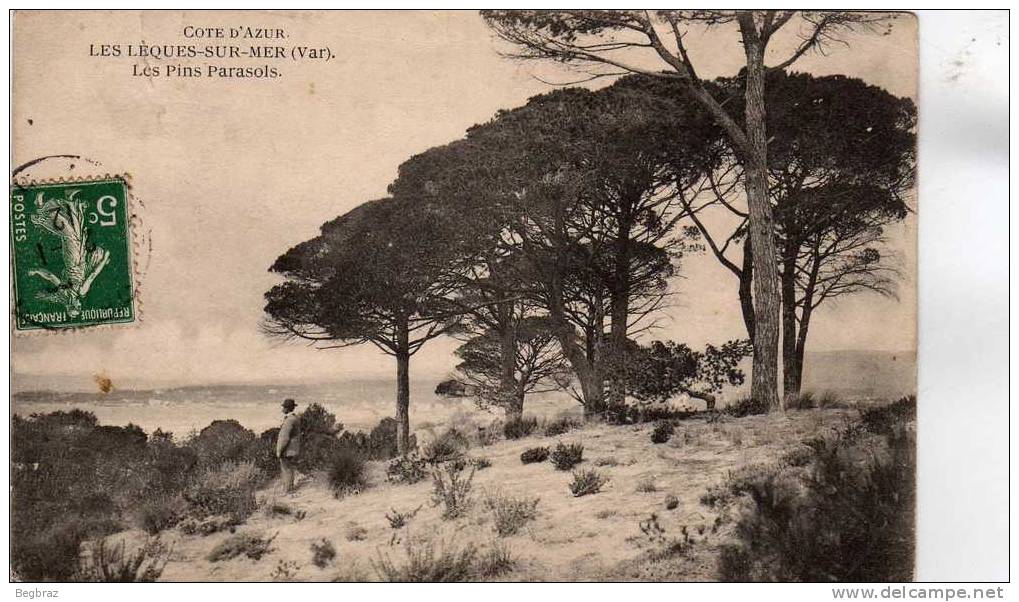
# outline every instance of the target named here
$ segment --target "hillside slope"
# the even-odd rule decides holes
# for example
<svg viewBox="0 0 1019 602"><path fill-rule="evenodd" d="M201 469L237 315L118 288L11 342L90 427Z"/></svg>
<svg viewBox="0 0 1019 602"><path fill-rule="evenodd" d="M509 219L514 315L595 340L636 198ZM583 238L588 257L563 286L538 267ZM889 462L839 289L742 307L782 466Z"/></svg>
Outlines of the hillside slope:
<svg viewBox="0 0 1019 602"><path fill-rule="evenodd" d="M473 484L474 505L461 519L442 520L440 509L430 504L432 485L429 479L413 485L396 485L386 482L382 463L372 464L371 486L361 493L335 499L320 477L309 477L291 496L277 496L272 488L261 493L264 506L282 501L303 518L258 512L236 531L273 536L271 551L257 561L242 557L216 562L207 560L208 553L231 534L184 535L175 530L162 535L173 551L161 581L378 580L378 559L387 558L398 565L405 563L408 539L419 553L430 541L436 552L475 544L482 553L501 543L515 559L511 570L496 577L501 580L573 581L578 580L716 580L717 547L724 539L722 531L715 532L716 512L698 502L707 489L741 467L776 459L806 438L843 423L849 410L808 410L776 415L729 418L711 424L701 419L682 421L668 444L651 444L652 424L625 426L589 425L557 437L534 436L470 450L470 456L487 458L492 466L477 472ZM519 455L530 446L554 446L557 440L584 444L584 460L578 469L596 468L610 479L600 493L577 498L568 491L571 473L558 471L549 463L522 465ZM514 535L498 538L485 499L496 494L517 497L538 497L537 516ZM680 557L659 563L649 555L657 545L639 526L655 512L667 538L680 537L685 527L694 542ZM324 537L336 547L336 558L324 568L313 566L311 545ZM392 530L385 514L394 510L406 512L421 508L404 529ZM678 508L668 511L663 503L669 494L679 498ZM653 491L637 491L640 482L654 483ZM142 538L137 532L118 537Z"/></svg>

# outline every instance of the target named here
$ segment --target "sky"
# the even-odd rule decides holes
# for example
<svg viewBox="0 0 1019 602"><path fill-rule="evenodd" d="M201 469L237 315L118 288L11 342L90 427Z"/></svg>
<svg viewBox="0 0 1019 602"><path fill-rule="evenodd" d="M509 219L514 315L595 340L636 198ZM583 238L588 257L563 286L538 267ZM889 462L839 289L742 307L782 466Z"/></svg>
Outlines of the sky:
<svg viewBox="0 0 1019 602"><path fill-rule="evenodd" d="M508 50L473 12L354 12L308 13L164 12L18 12L14 22L14 164L53 154L78 154L88 161L46 161L33 177L130 173L137 221L134 227L141 321L133 326L14 338L12 359L15 376L30 375L89 386L95 373L135 385L322 380L392 376L393 362L368 346L329 351L269 340L259 332L264 292L278 281L267 269L286 249L317 234L320 225L367 200L382 197L401 163L412 155L461 137L466 129L553 87L546 83L574 81L578 76L560 65L509 60L498 53ZM90 56L97 45L211 43L183 37L187 25L228 27L242 25L285 29L285 44L329 48L335 58L325 62L278 61L282 77L271 81L133 76L134 66L205 63ZM915 216L889 231L890 245L900 257L903 274L898 301L861 294L821 308L814 316L808 350L857 349L904 351L915 349ZM738 311L735 278L708 255L685 259L661 328L652 335L697 344L746 337ZM795 69L821 75L840 73L864 79L899 96L916 97L916 33L914 19L904 15L887 35L864 35L803 58ZM734 74L743 55L733 32L693 31L687 41L703 78ZM455 340L430 341L412 361L412 376L442 376L455 365ZM786 53L796 41L794 28L773 43L775 57ZM230 63L257 66L266 60Z"/></svg>

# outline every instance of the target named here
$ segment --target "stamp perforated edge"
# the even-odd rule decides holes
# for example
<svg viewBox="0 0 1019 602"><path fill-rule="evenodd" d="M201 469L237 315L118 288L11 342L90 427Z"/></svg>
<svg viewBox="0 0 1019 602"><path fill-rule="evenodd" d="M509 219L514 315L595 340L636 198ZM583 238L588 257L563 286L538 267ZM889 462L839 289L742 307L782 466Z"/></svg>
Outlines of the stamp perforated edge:
<svg viewBox="0 0 1019 602"><path fill-rule="evenodd" d="M12 178L9 194L19 188L26 188L34 186L63 185L81 183L95 183L113 181L123 182L125 189L125 198L127 205L128 224L126 230L128 240L130 269L132 289L133 320L126 322L24 330L19 330L15 327L16 303L14 292L14 259L13 243L11 243L10 262L10 302L9 313L11 317L9 330L11 335L18 338L40 336L65 336L83 333L111 330L120 330L136 328L143 320L142 285L142 275L140 267L141 244L134 232L144 227L144 220L136 210L136 201L130 172L123 173L50 178Z"/></svg>

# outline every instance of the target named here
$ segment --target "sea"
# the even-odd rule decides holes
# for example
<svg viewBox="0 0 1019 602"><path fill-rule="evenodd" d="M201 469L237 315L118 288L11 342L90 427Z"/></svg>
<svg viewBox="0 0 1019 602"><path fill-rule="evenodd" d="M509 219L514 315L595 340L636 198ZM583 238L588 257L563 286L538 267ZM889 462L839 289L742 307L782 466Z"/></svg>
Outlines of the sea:
<svg viewBox="0 0 1019 602"><path fill-rule="evenodd" d="M395 411L395 382L385 379L365 379L340 382L307 384L209 385L95 392L39 390L17 392L12 395L11 414L26 415L78 409L94 412L101 424L122 426L135 423L149 434L157 428L173 433L178 440L203 428L215 420L233 419L257 433L280 424L282 399L294 398L299 411L315 402L334 414L346 430L370 431L382 418L393 416ZM484 424L502 416L502 411L481 409L470 399L440 396L434 393L437 382L412 380L410 395L410 416L412 431L426 430L452 422L471 421ZM579 404L565 392L530 395L527 400L527 412L540 418L582 413Z"/></svg>

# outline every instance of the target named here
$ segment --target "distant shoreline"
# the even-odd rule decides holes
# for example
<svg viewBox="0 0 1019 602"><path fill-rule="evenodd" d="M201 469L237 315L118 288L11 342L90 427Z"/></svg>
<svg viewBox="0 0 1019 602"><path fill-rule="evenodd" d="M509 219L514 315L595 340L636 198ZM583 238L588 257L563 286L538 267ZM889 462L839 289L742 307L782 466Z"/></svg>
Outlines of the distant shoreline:
<svg viewBox="0 0 1019 602"><path fill-rule="evenodd" d="M286 388L319 387L354 385L358 383L391 383L395 388L395 369L392 375L360 375L342 379L300 380L281 381L277 380L202 382L196 383L164 382L145 382L140 379L125 379L126 385L120 388L114 378L114 390L132 394L155 393L192 389L225 388L263 388L267 387ZM93 375L50 375L34 373L19 373L15 370L11 378L11 398L24 401L24 397L40 394L99 394ZM806 379L815 381L825 378L824 373L829 372L830 365L839 365L845 362L882 361L891 358L901 359L912 368L914 390L916 369L916 350L891 351L877 350L846 349L838 350L806 351ZM411 385L419 387L428 382L433 386L449 376L444 373L412 375ZM872 375L865 372L856 375L861 380L872 380ZM844 372L845 365L835 372ZM812 379L810 372L819 372ZM749 364L746 373L749 380ZM846 389L837 385L834 389ZM897 390L902 387L892 387Z"/></svg>

